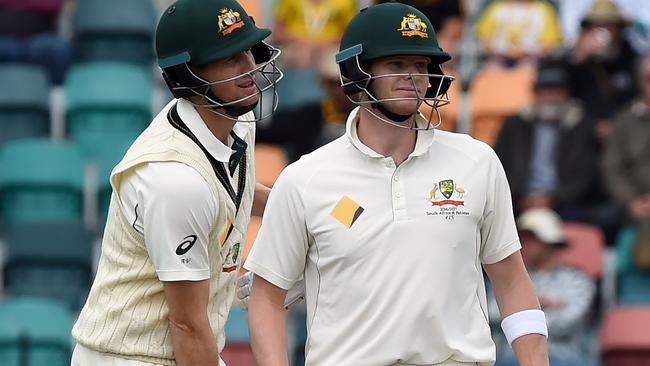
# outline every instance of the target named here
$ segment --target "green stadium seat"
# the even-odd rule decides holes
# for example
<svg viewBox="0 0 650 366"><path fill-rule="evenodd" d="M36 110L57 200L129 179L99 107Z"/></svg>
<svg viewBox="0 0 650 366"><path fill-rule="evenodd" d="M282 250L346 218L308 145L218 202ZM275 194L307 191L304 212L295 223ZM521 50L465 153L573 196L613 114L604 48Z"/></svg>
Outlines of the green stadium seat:
<svg viewBox="0 0 650 366"><path fill-rule="evenodd" d="M106 220L112 192L112 188L110 184L110 175L113 169L121 160L124 155L124 151L118 150L114 150L110 151L105 151L104 153L97 157L98 167L98 205L100 222L103 224Z"/></svg>
<svg viewBox="0 0 650 366"><path fill-rule="evenodd" d="M49 100L49 93L50 83L46 72L43 68L34 65L9 63L0 65L0 79L6 87L0 89L0 145L7 141L29 137L48 136L50 131Z"/></svg>
<svg viewBox="0 0 650 366"><path fill-rule="evenodd" d="M5 291L12 296L34 296L54 299L64 302L73 310L78 310L85 301L92 279L93 236L80 220L54 220L15 224L5 229L6 259L4 269Z"/></svg>
<svg viewBox="0 0 650 366"><path fill-rule="evenodd" d="M76 10L73 21L73 30L77 61L85 62L92 61L108 60L129 62L149 66L154 58L153 42L156 20L156 14L151 0L110 0L85 0L76 2Z"/></svg>
<svg viewBox="0 0 650 366"><path fill-rule="evenodd" d="M52 300L33 298L11 298L0 302L0 365L7 366L66 366L70 365L72 343L70 334L73 323L73 317L70 311L64 305Z"/></svg>
<svg viewBox="0 0 650 366"><path fill-rule="evenodd" d="M10 225L17 222L33 221L53 219L73 219L82 217L84 170L84 162L81 154L77 147L69 143L55 141L43 138L18 140L6 143L0 151L0 214L5 224Z"/></svg>
<svg viewBox="0 0 650 366"><path fill-rule="evenodd" d="M636 239L636 234L634 228L630 226L622 229L616 240L617 274L618 304L627 305L643 304L650 305L650 274L649 272L638 269L634 263L633 256L634 243Z"/></svg>
<svg viewBox="0 0 650 366"><path fill-rule="evenodd" d="M128 147L151 121L152 80L150 74L140 67L124 63L110 62L99 62L76 65L69 72L65 84L65 97L66 123L69 138L77 143L87 157L95 158L107 151L125 152Z"/></svg>

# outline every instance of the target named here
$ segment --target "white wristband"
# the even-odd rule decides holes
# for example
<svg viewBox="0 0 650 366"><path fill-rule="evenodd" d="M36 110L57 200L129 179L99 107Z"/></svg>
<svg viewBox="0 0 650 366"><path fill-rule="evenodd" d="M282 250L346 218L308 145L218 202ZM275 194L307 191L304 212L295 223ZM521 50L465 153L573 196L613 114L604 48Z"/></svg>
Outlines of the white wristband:
<svg viewBox="0 0 650 366"><path fill-rule="evenodd" d="M502 320L501 325L503 331L510 346L512 346L513 341L522 336L530 334L540 334L548 337L548 333L546 323L544 312L542 310L534 309L529 310L525 310L514 313Z"/></svg>

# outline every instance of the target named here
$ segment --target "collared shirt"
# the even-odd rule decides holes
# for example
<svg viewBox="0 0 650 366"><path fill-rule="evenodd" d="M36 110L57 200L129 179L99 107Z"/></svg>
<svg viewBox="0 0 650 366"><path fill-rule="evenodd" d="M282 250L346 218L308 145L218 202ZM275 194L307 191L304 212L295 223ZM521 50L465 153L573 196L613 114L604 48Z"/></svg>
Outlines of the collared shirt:
<svg viewBox="0 0 650 366"><path fill-rule="evenodd" d="M161 281L202 280L210 278L208 252L209 234L218 214L218 205L209 185L198 172L189 166L179 162L154 162L145 164L124 177L119 192L122 210L133 227L145 236L145 243L153 264ZM169 109L176 102L179 116L212 157L228 166L233 149L222 142L212 134L192 104L182 98L170 103L165 109ZM174 238L182 237L189 232L196 233L197 239L189 238L186 244L196 247L184 255L188 260L181 264L177 258L178 241ZM237 136L243 139L254 126L248 122L240 122L235 124L233 131ZM233 174L230 178L232 187L237 187L238 174ZM229 144L233 144L233 137L229 137ZM240 119L245 120L251 116L245 115ZM160 118L165 118L166 114L161 112Z"/></svg>
<svg viewBox="0 0 650 366"><path fill-rule="evenodd" d="M309 335L306 350L306 365L379 365L406 364L429 365L451 360L491 365L496 357L487 320L485 292L481 263L497 263L520 248L513 218L510 195L505 175L497 157L489 146L464 135L435 130L418 132L415 150L397 167L392 158L378 154L360 141L356 133L358 107L348 117L346 135L305 156L285 169L276 182L269 198L262 226L244 267L286 290L304 275Z"/></svg>

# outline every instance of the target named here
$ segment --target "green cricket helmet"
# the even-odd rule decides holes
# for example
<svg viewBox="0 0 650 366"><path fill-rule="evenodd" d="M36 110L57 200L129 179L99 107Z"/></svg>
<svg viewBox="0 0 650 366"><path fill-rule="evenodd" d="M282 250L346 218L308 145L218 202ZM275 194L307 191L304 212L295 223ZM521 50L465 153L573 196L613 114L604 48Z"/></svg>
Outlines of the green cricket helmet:
<svg viewBox="0 0 650 366"><path fill-rule="evenodd" d="M282 72L274 65L281 51L263 41L272 33L269 29L258 28L240 4L233 0L179 0L167 8L160 18L156 31L155 46L159 65L162 70L163 76L172 94L177 98L189 99L194 96L200 96L209 102L195 106L205 107L232 120L254 109L257 103L245 104L247 100L259 96L260 105L262 93L270 89L273 94L273 112L277 106L276 84L282 77ZM251 51L257 65L256 69L225 80L210 81L199 76L191 69L231 57L247 50ZM240 78L251 78L256 86L258 92L233 101L223 101L214 94L210 87L232 81ZM262 119L269 116L259 116L256 120ZM222 108L226 113L219 112Z"/></svg>
<svg viewBox="0 0 650 366"><path fill-rule="evenodd" d="M443 73L441 65L452 57L440 48L430 21L422 12L412 6L395 2L388 2L362 9L351 21L343 34L340 46L340 52L335 56L339 67L342 87L352 102L366 108L372 113L372 108L376 108L390 120L377 116L382 120L400 127L406 127L401 123L418 113L417 109L411 115L403 115L390 112L382 102L402 100L415 100L428 104L437 115L440 123L440 114L436 109L449 103L447 92L454 78ZM378 78L428 76L430 85L423 96L383 99L379 99L372 93L372 81ZM407 74L371 75L366 69L370 61L385 57L405 55L428 56L431 61L428 66L427 74ZM432 126L431 121L432 113L425 128L417 127L413 118L412 129L428 129ZM366 100L360 97L364 94L367 96Z"/></svg>

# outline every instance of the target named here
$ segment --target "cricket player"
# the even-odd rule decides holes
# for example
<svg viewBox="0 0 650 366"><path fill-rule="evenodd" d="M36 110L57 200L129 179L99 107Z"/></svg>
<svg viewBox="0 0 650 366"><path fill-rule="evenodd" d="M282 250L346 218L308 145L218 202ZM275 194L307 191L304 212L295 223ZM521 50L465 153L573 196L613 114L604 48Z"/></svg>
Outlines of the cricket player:
<svg viewBox="0 0 650 366"><path fill-rule="evenodd" d="M445 92L453 79L442 72L441 65L451 57L439 48L431 24L424 14L411 6L393 2L363 9L346 27L337 57L344 91L358 106L349 116L345 135L286 168L276 182L270 196L258 236L244 267L255 273L249 307L249 324L255 357L259 366L288 366L284 303L286 292L304 277L307 314L306 366L463 365L492 365L495 361L495 349L488 322L483 268L491 279L503 320L502 327L522 366L548 366L545 319L520 256L520 248L507 181L499 160L489 146L466 135L435 130L440 121L437 108L449 102ZM422 103L428 103L433 112L428 117L417 113Z"/></svg>
<svg viewBox="0 0 650 366"><path fill-rule="evenodd" d="M72 332L77 344L72 361L73 366L137 365L224 366L218 355L225 345L224 328L234 296L236 278L240 268L243 241L252 211L262 212L268 189L255 183L254 156L255 117L253 110L261 101L261 94L268 90L276 100L275 84L283 74L274 66L280 51L263 42L271 31L259 28L235 0L178 0L162 14L156 32L156 52L163 75L175 99L166 106L133 144L110 176L113 193L103 239L101 257L94 284Z"/></svg>

